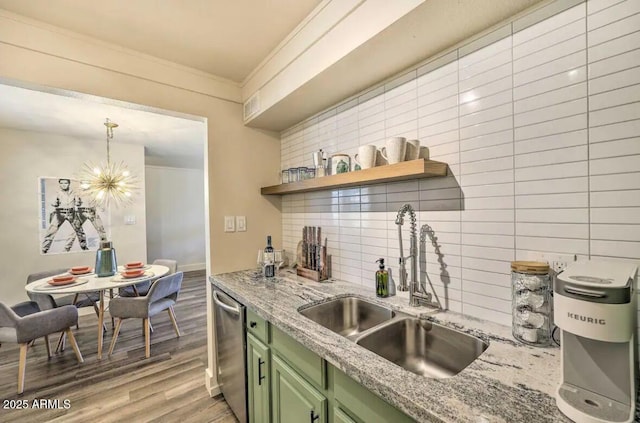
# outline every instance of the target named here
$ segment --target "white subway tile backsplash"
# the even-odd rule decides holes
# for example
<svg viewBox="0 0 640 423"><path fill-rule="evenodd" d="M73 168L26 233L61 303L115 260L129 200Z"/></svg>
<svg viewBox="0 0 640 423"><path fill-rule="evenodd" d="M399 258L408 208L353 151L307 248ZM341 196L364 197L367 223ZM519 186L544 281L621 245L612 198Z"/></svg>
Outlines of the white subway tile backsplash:
<svg viewBox="0 0 640 423"><path fill-rule="evenodd" d="M640 171L640 155L628 155L630 156L613 157L615 158L598 159L592 160L590 164L590 175L596 175L612 174L623 173L631 173Z"/></svg>
<svg viewBox="0 0 640 423"><path fill-rule="evenodd" d="M513 72L518 73L537 66L543 63L551 62L555 60L572 54L585 49L586 43L586 34L583 33L575 37L558 43L553 46L513 61Z"/></svg>
<svg viewBox="0 0 640 423"><path fill-rule="evenodd" d="M551 208L547 209L516 209L516 222L542 223L589 223L589 211L585 208L572 209Z"/></svg>
<svg viewBox="0 0 640 423"><path fill-rule="evenodd" d="M593 13L589 17L587 24L588 31L591 31L595 29L626 17L640 12L640 3L635 0L626 0L628 1L621 2L601 10L597 13Z"/></svg>
<svg viewBox="0 0 640 423"><path fill-rule="evenodd" d="M585 21L584 17L571 22L567 23L534 39L515 45L513 49L513 55L514 61L518 59L538 53L543 50L548 50L557 45L559 40L570 40L580 36L584 35Z"/></svg>
<svg viewBox="0 0 640 423"><path fill-rule="evenodd" d="M581 67L575 69L538 80L521 86L513 87L514 100L519 100L555 90L561 88L586 81L586 67Z"/></svg>
<svg viewBox="0 0 640 423"><path fill-rule="evenodd" d="M564 163L545 166L540 166L520 168L515 169L515 180L518 182L524 181L549 180L572 178L588 175L588 163L585 161L582 162Z"/></svg>
<svg viewBox="0 0 640 423"><path fill-rule="evenodd" d="M586 239L572 239L558 238L536 237L516 236L516 248L520 249L536 251L544 251L553 253L570 254L589 254L589 241Z"/></svg>
<svg viewBox="0 0 640 423"><path fill-rule="evenodd" d="M466 91L460 91L459 96L459 100L460 104L476 101L476 100L494 95L494 94L512 89L512 77L510 76L505 77L485 85L480 86Z"/></svg>
<svg viewBox="0 0 640 423"><path fill-rule="evenodd" d="M517 195L515 198L515 207L518 209L533 209L556 208L587 208L589 205L589 196L587 192L581 193L542 194L532 195Z"/></svg>
<svg viewBox="0 0 640 423"><path fill-rule="evenodd" d="M588 32L587 36L588 38L588 47L595 46L630 33L640 27L640 13L638 14L632 15L606 25L597 29Z"/></svg>
<svg viewBox="0 0 640 423"><path fill-rule="evenodd" d="M633 120L635 121L622 122L593 128L589 128L589 137L590 143L596 143L605 141L622 139L636 137L640 135L640 120Z"/></svg>
<svg viewBox="0 0 640 423"><path fill-rule="evenodd" d="M588 49L589 61L591 62L595 62L606 59L610 57L640 48L640 32L636 32L593 46Z"/></svg>
<svg viewBox="0 0 640 423"><path fill-rule="evenodd" d="M601 256L616 257L636 259L640 256L640 242L614 241L591 240L591 250L593 254Z"/></svg>
<svg viewBox="0 0 640 423"><path fill-rule="evenodd" d="M558 14L523 30L518 32L513 35L513 41L514 47L533 39L541 36L558 28L560 28L577 20L584 18L586 13L584 5L578 5L568 10Z"/></svg>
<svg viewBox="0 0 640 423"><path fill-rule="evenodd" d="M599 126L614 123L640 119L640 103L633 103L594 111L589 113L590 126ZM629 87L632 89L635 87Z"/></svg>
<svg viewBox="0 0 640 423"><path fill-rule="evenodd" d="M506 130L499 132L473 138L460 140L460 151L466 151L480 149L486 147L509 143L509 144L513 143L513 131L511 128Z"/></svg>
<svg viewBox="0 0 640 423"><path fill-rule="evenodd" d="M591 191L629 190L640 189L640 172L635 173L625 173L609 175L593 175L590 179L590 185Z"/></svg>
<svg viewBox="0 0 640 423"><path fill-rule="evenodd" d="M608 208L604 207L602 208L591 208L590 214L591 216L591 224L618 224L622 223L627 224L640 224L640 207L612 207Z"/></svg>
<svg viewBox="0 0 640 423"><path fill-rule="evenodd" d="M557 89L553 91L522 99L514 103L514 113L519 114L530 111L540 109L545 107L586 97L587 95L587 86L586 82L584 82Z"/></svg>
<svg viewBox="0 0 640 423"><path fill-rule="evenodd" d="M590 199L591 207L596 208L609 207L613 205L620 207L640 207L640 190L624 190L620 191L610 191L590 192Z"/></svg>
<svg viewBox="0 0 640 423"><path fill-rule="evenodd" d="M623 2L627 0L589 0L587 3L587 13L590 15L595 13L601 10L612 6L616 4Z"/></svg>
<svg viewBox="0 0 640 423"><path fill-rule="evenodd" d="M635 102L637 107L640 103L640 84L607 92L591 96L589 103L589 109L592 111L618 106Z"/></svg>
<svg viewBox="0 0 640 423"><path fill-rule="evenodd" d="M515 128L514 135L516 141L525 140L527 139L541 137L554 134L560 134L580 130L587 127L587 113L577 115L531 125Z"/></svg>
<svg viewBox="0 0 640 423"><path fill-rule="evenodd" d="M559 119L559 118L571 116L587 112L587 100L585 96L576 100L564 102L522 113L516 114L514 117L514 123L516 127L525 126Z"/></svg>
<svg viewBox="0 0 640 423"><path fill-rule="evenodd" d="M492 121L501 118L512 115L512 104L504 104L502 105L485 109L460 117L460 127L466 127Z"/></svg>
<svg viewBox="0 0 640 423"><path fill-rule="evenodd" d="M617 240L639 242L640 238L640 225L626 224L591 224L591 240L608 240L615 241Z"/></svg>
<svg viewBox="0 0 640 423"><path fill-rule="evenodd" d="M282 132L281 167L310 165L310 152L320 149L354 155L359 145L372 144L382 147L389 136L417 137L430 150L432 159L448 162L451 176L286 196L282 198L283 247L294 252L304 225L321 225L333 256L334 276L360 284L363 290L371 290L375 259L385 257L397 278L399 247L395 222L397 211L406 202L417 208L418 228L430 228L420 263L420 278L428 279L447 308L507 325L511 324L510 261L541 253L577 254L581 259L601 257L640 261L640 38L640 13L633 1L589 0L469 54L470 48L492 42L480 40L405 75ZM408 222L402 229L405 255L409 245Z"/></svg>

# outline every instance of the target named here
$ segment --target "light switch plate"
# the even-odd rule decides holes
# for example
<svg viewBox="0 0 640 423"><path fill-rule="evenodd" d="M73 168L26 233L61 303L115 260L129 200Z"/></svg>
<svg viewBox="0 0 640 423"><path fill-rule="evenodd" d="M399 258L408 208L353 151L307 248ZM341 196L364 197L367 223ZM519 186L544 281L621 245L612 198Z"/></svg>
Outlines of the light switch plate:
<svg viewBox="0 0 640 423"><path fill-rule="evenodd" d="M237 230L238 232L242 232L246 231L246 216L236 216L236 224Z"/></svg>
<svg viewBox="0 0 640 423"><path fill-rule="evenodd" d="M235 232L235 217L233 216L225 216L225 220L224 231L227 232Z"/></svg>
<svg viewBox="0 0 640 423"><path fill-rule="evenodd" d="M134 215L126 215L124 218L124 224L127 225L134 225L136 222L136 216Z"/></svg>

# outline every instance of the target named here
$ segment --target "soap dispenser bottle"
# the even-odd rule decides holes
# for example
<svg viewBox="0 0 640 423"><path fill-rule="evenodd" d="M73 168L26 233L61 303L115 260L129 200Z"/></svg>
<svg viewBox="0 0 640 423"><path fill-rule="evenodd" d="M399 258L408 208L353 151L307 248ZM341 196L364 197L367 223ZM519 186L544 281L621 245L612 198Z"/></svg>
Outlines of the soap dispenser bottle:
<svg viewBox="0 0 640 423"><path fill-rule="evenodd" d="M377 271L375 276L376 280L376 293L377 297L385 298L389 296L389 275L385 267L384 262L384 258L380 258L375 262L379 263L379 270Z"/></svg>

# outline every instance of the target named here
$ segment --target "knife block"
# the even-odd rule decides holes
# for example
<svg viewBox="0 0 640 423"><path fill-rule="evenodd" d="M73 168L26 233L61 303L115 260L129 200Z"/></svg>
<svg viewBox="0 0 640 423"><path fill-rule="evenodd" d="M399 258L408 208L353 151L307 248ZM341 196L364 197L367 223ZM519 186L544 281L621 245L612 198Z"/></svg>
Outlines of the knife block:
<svg viewBox="0 0 640 423"><path fill-rule="evenodd" d="M327 280L331 277L331 255L327 255L327 261L326 268L322 271L317 271L303 267L299 266L296 269L297 275L318 282L322 281Z"/></svg>

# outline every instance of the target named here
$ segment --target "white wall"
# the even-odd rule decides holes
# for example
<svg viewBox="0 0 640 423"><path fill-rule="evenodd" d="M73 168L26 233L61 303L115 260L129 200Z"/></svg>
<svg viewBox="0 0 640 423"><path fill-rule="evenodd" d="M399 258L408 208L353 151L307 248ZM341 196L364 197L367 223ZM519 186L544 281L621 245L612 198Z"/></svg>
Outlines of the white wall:
<svg viewBox="0 0 640 423"><path fill-rule="evenodd" d="M395 216L402 203L409 202L419 211L419 224L430 224L436 235L440 253L427 242L428 276L451 310L511 325L510 261L541 252L576 254L580 257L640 262L640 31L640 1L592 0L528 26L526 16L474 42L475 49L463 46L398 78L282 133L282 168L311 165L311 152L323 147L326 152L356 154L358 145L375 144L380 148L391 135L417 138L431 149L432 159L449 163L453 176L288 196L283 199L283 248L294 252L303 225L320 225L328 238L335 276L363 285L362 290L373 291L374 259L384 256L395 269L399 255Z"/></svg>
<svg viewBox="0 0 640 423"><path fill-rule="evenodd" d="M38 232L39 212L38 178L42 176L51 177L67 177L75 175L86 160L100 162L105 160L103 143L57 135L0 128L0 181L0 195L3 205L0 209L0 231L3 240L0 258L0 265L3 270L2 286L0 300L11 304L28 299L24 287L28 274L44 270L82 265L95 265L95 251L48 255L40 255L41 247ZM122 209L111 208L111 238L119 261L130 261L146 257L146 242L144 168L144 152L142 146L115 143L111 144L112 160L125 160L132 172L138 175L141 182L138 200L132 205ZM124 214L136 214L137 225L124 225Z"/></svg>
<svg viewBox="0 0 640 423"><path fill-rule="evenodd" d="M157 258L177 259L179 270L185 271L205 269L204 170L150 166L146 166L145 176L146 197L147 249L147 259L150 263Z"/></svg>

